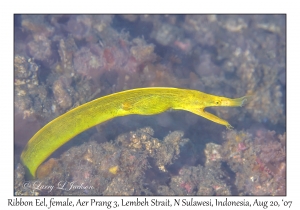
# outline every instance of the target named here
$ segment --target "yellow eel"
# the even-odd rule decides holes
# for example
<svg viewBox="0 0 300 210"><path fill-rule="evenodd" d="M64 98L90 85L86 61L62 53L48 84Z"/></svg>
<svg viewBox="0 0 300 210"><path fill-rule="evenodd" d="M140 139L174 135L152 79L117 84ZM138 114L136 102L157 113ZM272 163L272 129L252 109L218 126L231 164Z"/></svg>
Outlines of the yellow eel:
<svg viewBox="0 0 300 210"><path fill-rule="evenodd" d="M229 129L233 128L228 122L212 114L205 111L203 108L215 106L242 106L249 96L234 99L208 94L195 90L164 87L154 87L152 88L140 88L124 91L101 97L77 107L65 113L48 123L35 134L29 141L25 147L21 155L21 160L27 170L33 178L35 178L37 167L56 150L75 136L84 131L98 124L113 118L132 114L145 115L151 115L158 114L170 109L183 110L188 111L217 123L224 125Z"/></svg>

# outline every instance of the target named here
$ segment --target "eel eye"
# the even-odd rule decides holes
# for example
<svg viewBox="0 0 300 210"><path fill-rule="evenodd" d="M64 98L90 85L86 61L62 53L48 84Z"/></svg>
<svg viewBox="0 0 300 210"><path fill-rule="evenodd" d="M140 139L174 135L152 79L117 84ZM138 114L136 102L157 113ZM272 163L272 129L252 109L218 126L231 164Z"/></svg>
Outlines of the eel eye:
<svg viewBox="0 0 300 210"><path fill-rule="evenodd" d="M216 101L216 104L219 105L221 103L218 101Z"/></svg>

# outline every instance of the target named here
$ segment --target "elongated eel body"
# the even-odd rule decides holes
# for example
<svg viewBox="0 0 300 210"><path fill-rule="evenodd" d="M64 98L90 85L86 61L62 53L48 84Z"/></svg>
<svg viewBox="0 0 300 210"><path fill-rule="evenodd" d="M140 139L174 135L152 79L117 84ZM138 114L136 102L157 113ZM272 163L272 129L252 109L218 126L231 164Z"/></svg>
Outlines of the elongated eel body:
<svg viewBox="0 0 300 210"><path fill-rule="evenodd" d="M116 93L99 98L84 104L73 109L58 117L47 124L36 133L29 141L25 147L21 155L21 160L33 178L35 175L36 171L40 164L52 154L56 150L75 136L84 131L96 125L113 118L132 114L145 115L151 115L158 114L170 109L174 109L185 110L206 118L216 123L224 125L228 128L232 128L228 122L210 113L204 111L204 108L214 106L242 106L248 96L234 99L207 94L196 90L174 88L162 87L156 87L152 88L139 88Z"/></svg>

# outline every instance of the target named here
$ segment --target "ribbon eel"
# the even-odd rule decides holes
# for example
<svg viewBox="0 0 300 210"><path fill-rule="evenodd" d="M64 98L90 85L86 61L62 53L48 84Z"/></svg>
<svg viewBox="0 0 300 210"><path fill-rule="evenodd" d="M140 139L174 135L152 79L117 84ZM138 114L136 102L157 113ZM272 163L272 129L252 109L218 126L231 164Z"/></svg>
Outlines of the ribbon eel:
<svg viewBox="0 0 300 210"><path fill-rule="evenodd" d="M84 131L96 125L113 118L132 114L145 115L151 115L158 114L170 109L183 110L191 112L219 124L224 125L229 129L233 128L228 122L212 114L205 111L203 108L215 106L242 106L249 96L233 99L204 93L196 90L162 87L152 87L150 88L140 88L124 91L101 97L77 107L65 113L48 123L35 134L29 141L25 147L21 155L21 160L23 164L32 177L35 178L37 167L56 150L75 136Z"/></svg>

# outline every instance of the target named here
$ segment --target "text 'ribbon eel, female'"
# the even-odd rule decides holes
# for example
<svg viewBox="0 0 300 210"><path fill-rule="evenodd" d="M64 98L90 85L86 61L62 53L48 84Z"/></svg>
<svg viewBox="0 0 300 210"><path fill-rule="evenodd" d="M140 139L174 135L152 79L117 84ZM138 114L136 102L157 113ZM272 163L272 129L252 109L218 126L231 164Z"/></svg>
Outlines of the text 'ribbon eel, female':
<svg viewBox="0 0 300 210"><path fill-rule="evenodd" d="M205 111L203 108L215 106L242 106L249 96L245 96L240 98L232 99L208 94L195 90L164 87L152 87L150 88L140 88L124 91L101 97L77 107L65 113L48 123L35 134L29 141L25 147L21 155L21 161L27 169L32 177L35 177L36 171L40 164L52 154L56 150L75 136L80 133L100 123L116 117L134 114L143 115L152 115L161 113L167 110L173 109L184 110L188 111L217 123L224 125L229 129L233 127L228 122L212 114Z"/></svg>

